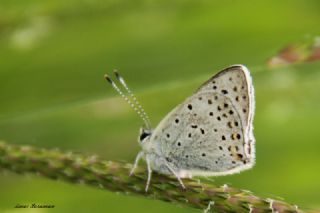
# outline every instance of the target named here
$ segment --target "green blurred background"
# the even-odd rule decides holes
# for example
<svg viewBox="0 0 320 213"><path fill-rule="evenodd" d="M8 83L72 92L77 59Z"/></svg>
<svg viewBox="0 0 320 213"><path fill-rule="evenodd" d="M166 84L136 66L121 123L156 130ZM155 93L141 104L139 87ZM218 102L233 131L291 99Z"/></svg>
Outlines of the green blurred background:
<svg viewBox="0 0 320 213"><path fill-rule="evenodd" d="M154 126L175 106L191 94L201 83L221 69L232 64L245 64L252 72L256 94L255 134L257 143L257 164L252 170L231 176L212 178L217 185L227 184L252 191L261 196L281 199L305 208L320 208L320 150L319 131L320 109L320 62L292 65L276 69L267 69L266 62L284 46L320 34L320 2L316 0L265 0L261 1L235 0L218 1L200 0L139 0L135 1L123 0L51 0L0 0L0 139L17 144L28 144L39 147L73 150L87 155L96 154L105 159L132 162L140 148L136 140L141 121L123 100L104 81L103 76L105 72L111 73L114 68L119 69L142 103L149 114ZM153 200L114 194L93 188L44 179L33 175L17 175L3 170L0 174L0 212L141 212L200 212ZM56 209L15 210L14 205L31 203L54 204Z"/></svg>

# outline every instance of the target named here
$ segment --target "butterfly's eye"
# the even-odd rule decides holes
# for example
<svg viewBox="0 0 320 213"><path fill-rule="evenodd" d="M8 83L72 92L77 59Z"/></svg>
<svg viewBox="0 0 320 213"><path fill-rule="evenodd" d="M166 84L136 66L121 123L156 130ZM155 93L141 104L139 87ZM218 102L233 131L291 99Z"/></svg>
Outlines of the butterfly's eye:
<svg viewBox="0 0 320 213"><path fill-rule="evenodd" d="M149 132L142 131L140 135L140 139L139 137L140 141L141 142L147 137L151 135L151 133Z"/></svg>

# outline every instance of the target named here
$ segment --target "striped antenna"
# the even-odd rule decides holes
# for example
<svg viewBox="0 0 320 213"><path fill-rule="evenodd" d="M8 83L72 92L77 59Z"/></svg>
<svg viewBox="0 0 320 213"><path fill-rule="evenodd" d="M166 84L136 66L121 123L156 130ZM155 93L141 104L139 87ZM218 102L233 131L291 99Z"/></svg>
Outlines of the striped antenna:
<svg viewBox="0 0 320 213"><path fill-rule="evenodd" d="M139 116L144 122L147 128L147 129L151 129L151 126L149 121L147 120L146 119L141 112L136 106L137 105L133 104L131 100L124 94L110 77L109 77L106 73L104 77L107 81L107 82L111 84L111 85L121 96L131 107Z"/></svg>
<svg viewBox="0 0 320 213"><path fill-rule="evenodd" d="M145 119L147 122L149 127L150 126L151 128L151 123L149 118L142 106L139 102L136 97L130 89L126 83L123 77L119 74L117 70L114 70L114 73L119 82L121 83L133 100L136 106L138 106L139 109L142 114L142 115Z"/></svg>

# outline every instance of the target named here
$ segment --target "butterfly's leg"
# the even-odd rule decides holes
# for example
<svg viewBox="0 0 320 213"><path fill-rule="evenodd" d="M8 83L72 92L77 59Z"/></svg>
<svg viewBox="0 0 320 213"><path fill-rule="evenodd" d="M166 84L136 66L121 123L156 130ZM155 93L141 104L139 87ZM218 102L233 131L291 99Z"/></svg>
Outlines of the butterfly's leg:
<svg viewBox="0 0 320 213"><path fill-rule="evenodd" d="M140 151L137 155L135 159L134 165L133 166L131 170L129 175L131 176L134 172L135 168L136 169L139 162L139 161L143 155L144 154L143 151Z"/></svg>
<svg viewBox="0 0 320 213"><path fill-rule="evenodd" d="M210 201L206 209L204 209L204 213L208 213L211 209L211 205L212 207L214 205L214 201Z"/></svg>
<svg viewBox="0 0 320 213"><path fill-rule="evenodd" d="M146 185L145 191L147 192L150 184L152 174L152 170L150 165L150 161L147 155L146 156L146 160L148 172L147 184Z"/></svg>
<svg viewBox="0 0 320 213"><path fill-rule="evenodd" d="M185 187L180 177L179 176L171 166L165 161L164 161L166 166L170 171L170 173L171 171L173 175L177 178L183 189L185 189Z"/></svg>

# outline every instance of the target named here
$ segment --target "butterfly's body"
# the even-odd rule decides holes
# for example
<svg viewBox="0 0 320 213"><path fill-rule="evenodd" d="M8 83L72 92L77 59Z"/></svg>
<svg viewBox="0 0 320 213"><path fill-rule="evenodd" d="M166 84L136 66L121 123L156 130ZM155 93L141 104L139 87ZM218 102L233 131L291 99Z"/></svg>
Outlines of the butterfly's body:
<svg viewBox="0 0 320 213"><path fill-rule="evenodd" d="M207 81L192 95L170 112L159 124L153 131L151 128L146 129L142 129L139 140L142 150L137 156L134 168L142 156L147 162L149 173L147 188L151 177L151 171L157 171L158 173L175 175L183 186L181 178L196 176L216 176L236 173L250 168L254 165L255 157L253 129L252 125L254 113L254 92L249 72L246 67L239 65L234 65L222 71Z"/></svg>

